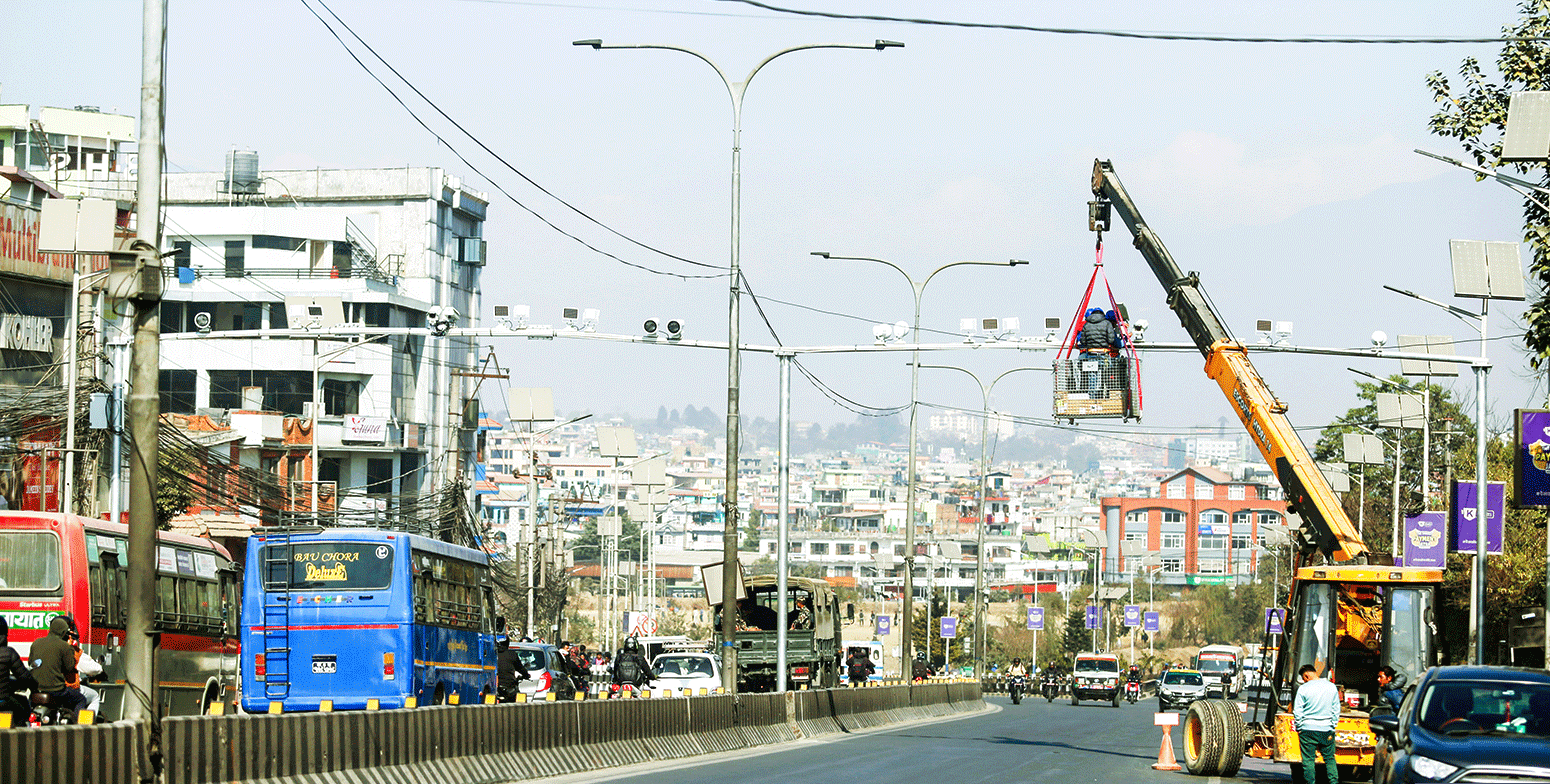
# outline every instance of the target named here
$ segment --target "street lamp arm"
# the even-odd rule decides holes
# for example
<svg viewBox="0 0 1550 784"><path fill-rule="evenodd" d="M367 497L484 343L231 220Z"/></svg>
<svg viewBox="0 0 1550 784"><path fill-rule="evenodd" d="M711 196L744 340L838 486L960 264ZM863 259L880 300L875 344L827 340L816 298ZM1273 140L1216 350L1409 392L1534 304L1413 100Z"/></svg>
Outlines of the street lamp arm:
<svg viewBox="0 0 1550 784"><path fill-rule="evenodd" d="M751 69L746 77L740 84L745 87L763 67L773 60L783 55L793 52L812 49L874 49L879 51L891 47L904 47L902 43L887 41L879 39L870 44L818 43L793 46L778 51L766 57Z"/></svg>
<svg viewBox="0 0 1550 784"><path fill-rule="evenodd" d="M1401 289L1385 284L1383 288L1399 294L1413 298L1441 308L1469 324L1472 319L1471 325L1478 332L1480 328L1481 315L1419 294L1411 291Z"/></svg>
<svg viewBox="0 0 1550 784"><path fill-rule="evenodd" d="M935 275L944 270L952 267L972 265L977 266L1005 266L1012 267L1029 264L1026 260L1012 259L1007 261L999 262L977 261L960 261L952 262L939 266L926 276L923 282L918 285L923 289Z"/></svg>
<svg viewBox="0 0 1550 784"><path fill-rule="evenodd" d="M834 255L828 252L817 251L809 254L828 260L844 260L873 262L885 265L893 269L903 276L912 287L916 287L915 282L908 272L899 265L888 260L872 257L865 257Z"/></svg>
<svg viewBox="0 0 1550 784"><path fill-rule="evenodd" d="M651 49L677 51L691 55L701 60L711 67L722 80L735 104L740 104L740 91L734 88L734 84L724 70L706 55L691 48L668 44L605 44L599 39L587 39L572 42L576 46L590 46L596 50L609 49ZM763 62L768 62L773 56Z"/></svg>

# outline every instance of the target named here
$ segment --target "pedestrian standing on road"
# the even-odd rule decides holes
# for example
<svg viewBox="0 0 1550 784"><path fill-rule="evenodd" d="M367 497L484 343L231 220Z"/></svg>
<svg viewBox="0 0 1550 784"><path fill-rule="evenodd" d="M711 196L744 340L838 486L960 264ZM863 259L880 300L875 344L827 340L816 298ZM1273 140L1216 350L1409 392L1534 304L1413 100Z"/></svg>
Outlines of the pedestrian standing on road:
<svg viewBox="0 0 1550 784"><path fill-rule="evenodd" d="M1305 664L1297 671L1302 682L1297 690L1293 711L1295 728L1298 733L1304 784L1316 784L1315 755L1322 755L1324 761L1325 781L1329 784L1339 784L1336 763L1335 729L1340 713L1339 689L1331 681L1318 677L1317 669L1311 664Z"/></svg>

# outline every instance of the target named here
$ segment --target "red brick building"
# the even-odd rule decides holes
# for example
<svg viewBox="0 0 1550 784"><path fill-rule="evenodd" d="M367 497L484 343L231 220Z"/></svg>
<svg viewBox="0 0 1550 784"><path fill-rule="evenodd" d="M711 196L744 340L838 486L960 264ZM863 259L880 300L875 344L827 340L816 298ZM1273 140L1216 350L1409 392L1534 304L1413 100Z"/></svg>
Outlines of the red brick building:
<svg viewBox="0 0 1550 784"><path fill-rule="evenodd" d="M1236 481L1220 470L1201 466L1190 466L1161 480L1157 498L1108 497L1101 499L1101 525L1111 555L1106 562L1110 571L1126 575L1144 563L1161 563L1156 580L1161 583L1179 585L1216 584L1252 581L1264 541L1261 524L1284 525L1286 510L1280 488L1255 482ZM1144 545L1146 556L1124 557L1125 541Z"/></svg>

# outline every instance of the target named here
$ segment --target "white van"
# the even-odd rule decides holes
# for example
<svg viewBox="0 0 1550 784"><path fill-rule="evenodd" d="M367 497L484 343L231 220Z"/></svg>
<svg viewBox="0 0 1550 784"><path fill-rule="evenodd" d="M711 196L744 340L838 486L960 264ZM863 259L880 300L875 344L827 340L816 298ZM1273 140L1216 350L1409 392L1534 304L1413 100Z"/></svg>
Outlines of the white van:
<svg viewBox="0 0 1550 784"><path fill-rule="evenodd" d="M1219 694L1228 698L1236 698L1243 689L1244 681L1243 662L1245 657L1242 647L1230 645L1210 645L1201 648L1194 658L1194 668L1201 672L1206 682L1208 694Z"/></svg>

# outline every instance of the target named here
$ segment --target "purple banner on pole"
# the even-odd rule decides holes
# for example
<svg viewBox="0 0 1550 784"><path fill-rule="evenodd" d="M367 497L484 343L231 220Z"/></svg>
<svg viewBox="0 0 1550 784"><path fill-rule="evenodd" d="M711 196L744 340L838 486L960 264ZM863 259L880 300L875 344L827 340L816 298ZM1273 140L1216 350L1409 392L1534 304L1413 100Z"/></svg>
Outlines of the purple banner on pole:
<svg viewBox="0 0 1550 784"><path fill-rule="evenodd" d="M1418 515L1406 518L1403 527L1403 559L1400 565L1407 566L1442 568L1446 566L1447 543L1447 525L1445 512L1424 512Z"/></svg>
<svg viewBox="0 0 1550 784"><path fill-rule="evenodd" d="M956 638L956 630L957 618L950 616L940 618L940 636L943 638Z"/></svg>
<svg viewBox="0 0 1550 784"><path fill-rule="evenodd" d="M1030 630L1043 630L1044 622L1044 613L1043 608L1037 607L1029 607L1027 611L1027 628Z"/></svg>
<svg viewBox="0 0 1550 784"><path fill-rule="evenodd" d="M1100 612L1098 607L1093 605L1086 606L1086 629L1096 629L1100 628Z"/></svg>
<svg viewBox="0 0 1550 784"><path fill-rule="evenodd" d="M1144 612L1144 632L1154 633L1160 631L1160 613L1153 611Z"/></svg>
<svg viewBox="0 0 1550 784"><path fill-rule="evenodd" d="M1476 483L1455 481L1452 495L1453 503L1450 512L1449 522L1452 533L1450 540L1450 551L1470 553L1476 552L1477 529L1476 512L1477 494ZM1487 554L1502 554L1502 527L1505 511L1505 485L1501 482L1488 482L1486 499L1487 523Z"/></svg>
<svg viewBox="0 0 1550 784"><path fill-rule="evenodd" d="M1265 612L1266 633L1271 634L1282 634L1284 631L1284 616L1285 610L1280 608L1267 608Z"/></svg>
<svg viewBox="0 0 1550 784"><path fill-rule="evenodd" d="M1516 427L1514 471L1515 479L1515 491L1514 504L1520 507L1550 507L1550 410L1516 410L1515 423Z"/></svg>
<svg viewBox="0 0 1550 784"><path fill-rule="evenodd" d="M876 634L879 636L886 636L891 634L891 616L887 615L878 615L876 619Z"/></svg>
<svg viewBox="0 0 1550 784"><path fill-rule="evenodd" d="M1124 622L1127 627L1136 627L1140 625L1141 619L1139 606L1135 605L1125 605L1124 610Z"/></svg>

